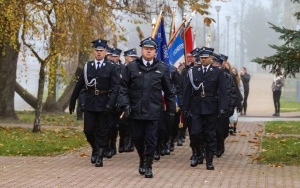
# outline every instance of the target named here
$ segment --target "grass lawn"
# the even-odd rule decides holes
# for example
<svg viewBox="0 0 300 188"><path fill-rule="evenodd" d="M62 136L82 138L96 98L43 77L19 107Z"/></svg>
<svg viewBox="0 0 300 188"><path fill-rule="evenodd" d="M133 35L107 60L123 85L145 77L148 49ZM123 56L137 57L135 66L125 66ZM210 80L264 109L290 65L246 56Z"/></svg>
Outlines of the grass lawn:
<svg viewBox="0 0 300 188"><path fill-rule="evenodd" d="M279 166L279 165L283 164L284 165L300 165L300 138L290 137L279 137L277 138L273 137L269 137L263 139L262 145L261 162Z"/></svg>
<svg viewBox="0 0 300 188"><path fill-rule="evenodd" d="M32 132L34 120L35 115L33 111L20 111L16 112L19 118L18 122L2 122L3 126L4 127L0 127L0 155L3 156L51 156L74 150L87 146L87 142L85 136L83 132L83 120L76 120L76 115L67 113L59 114L42 114L41 123L41 132L35 133ZM29 128L13 127L15 128L5 126L5 123L15 123L30 124L33 125ZM51 128L43 128L43 126L51 126Z"/></svg>
<svg viewBox="0 0 300 188"><path fill-rule="evenodd" d="M295 112L300 111L300 102L290 102L282 100L280 102L281 107L280 105L280 111L283 112Z"/></svg>
<svg viewBox="0 0 300 188"><path fill-rule="evenodd" d="M273 121L271 122L267 122L266 126L265 127L265 132L267 133L284 134L296 134L300 135L300 122L294 121Z"/></svg>
<svg viewBox="0 0 300 188"><path fill-rule="evenodd" d="M46 114L42 114L42 116L41 121L42 125L53 126L64 126L68 127L77 126L83 126L83 120L77 120L76 118L76 114L72 114L72 115L68 113L59 114L45 113ZM19 123L32 124L33 126L35 116L35 112L33 111L16 111L17 115L19 118Z"/></svg>
<svg viewBox="0 0 300 188"><path fill-rule="evenodd" d="M15 128L10 127L6 128L0 126L0 155L3 156L51 156L78 149L87 145L84 133L81 129L69 128L60 128L42 129L42 131L38 133L33 133L31 129L27 128L13 127Z"/></svg>
<svg viewBox="0 0 300 188"><path fill-rule="evenodd" d="M267 122L265 126L265 135L268 135L263 137L261 147L261 151L260 156L258 162L265 163L276 166L293 165L300 165L300 122L288 121L290 122Z"/></svg>

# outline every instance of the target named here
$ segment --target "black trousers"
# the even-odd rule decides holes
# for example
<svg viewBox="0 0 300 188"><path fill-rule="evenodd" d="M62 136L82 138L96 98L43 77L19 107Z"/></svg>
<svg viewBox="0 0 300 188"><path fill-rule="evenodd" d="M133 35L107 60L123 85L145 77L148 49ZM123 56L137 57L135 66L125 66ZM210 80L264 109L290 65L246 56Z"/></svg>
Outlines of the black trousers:
<svg viewBox="0 0 300 188"><path fill-rule="evenodd" d="M146 157L154 157L154 154L156 149L158 133L158 120L140 120L132 119L131 121L131 125L132 137L134 145L136 148L138 153L145 156Z"/></svg>
<svg viewBox="0 0 300 188"><path fill-rule="evenodd" d="M84 133L86 134L87 138L87 140L91 145L94 144L100 148L105 148L107 144L108 134L108 128L107 117L105 117L103 112L97 112L89 111L85 111L84 120ZM87 135L89 135L89 139L88 137Z"/></svg>
<svg viewBox="0 0 300 188"><path fill-rule="evenodd" d="M191 135L192 119L191 117L183 117L183 134L185 134L187 128L188 130L190 141L190 147L192 148L196 146L193 144L190 134Z"/></svg>
<svg viewBox="0 0 300 188"><path fill-rule="evenodd" d="M249 93L249 90L244 90L244 95L243 108L243 112L246 113L247 109L247 101Z"/></svg>
<svg viewBox="0 0 300 188"><path fill-rule="evenodd" d="M273 100L275 109L275 113L278 113L279 115L280 111L280 104L281 90L277 90L273 91Z"/></svg>
<svg viewBox="0 0 300 188"><path fill-rule="evenodd" d="M192 114L192 115L191 138L193 143L196 147L198 147L202 145L206 145L205 146L206 151L209 151L215 153L217 149L216 140L216 131L217 121L218 119L217 114L204 114L206 115L200 114Z"/></svg>

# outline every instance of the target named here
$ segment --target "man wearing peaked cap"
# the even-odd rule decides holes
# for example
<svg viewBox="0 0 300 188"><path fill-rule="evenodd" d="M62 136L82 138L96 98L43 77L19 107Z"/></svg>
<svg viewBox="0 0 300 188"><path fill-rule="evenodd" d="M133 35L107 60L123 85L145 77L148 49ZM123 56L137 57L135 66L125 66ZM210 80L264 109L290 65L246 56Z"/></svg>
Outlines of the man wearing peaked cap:
<svg viewBox="0 0 300 188"><path fill-rule="evenodd" d="M95 50L105 50L107 46L107 41L106 40L98 39L97 40L90 42L92 43Z"/></svg>
<svg viewBox="0 0 300 188"><path fill-rule="evenodd" d="M125 64L127 64L137 59L138 57L137 53L136 48L131 48L133 49L130 49L124 52L125 62Z"/></svg>
<svg viewBox="0 0 300 188"><path fill-rule="evenodd" d="M197 65L201 64L200 59L200 50L201 52L200 48L196 47L195 49L190 52L195 59L194 60L195 65Z"/></svg>
<svg viewBox="0 0 300 188"><path fill-rule="evenodd" d="M228 59L228 56L225 55L220 53L219 56L219 60L221 61L221 65L224 61L225 63Z"/></svg>
<svg viewBox="0 0 300 188"><path fill-rule="evenodd" d="M220 59L220 55L213 52L212 56L213 56L212 60L213 60L212 66L215 66L221 68L224 74L226 85L229 103L227 116L223 118L218 118L217 125L216 133L217 139L217 150L215 154L217 157L221 157L225 151L225 140L228 136L229 128L229 118L233 113L237 103L238 98L238 94L239 90L231 74L224 70L222 67L223 60Z"/></svg>
<svg viewBox="0 0 300 188"><path fill-rule="evenodd" d="M111 47L107 46L106 48L107 52L106 56L108 60L111 60L112 62L112 53L113 49Z"/></svg>
<svg viewBox="0 0 300 188"><path fill-rule="evenodd" d="M119 91L119 81L117 72L114 65L106 58L106 54L107 40L98 39L92 42L93 46L93 54L95 59L85 63L83 73L79 78L74 89L70 100L69 109L71 115L74 111L76 100L80 92L83 88L87 89L84 99L84 132L88 141L92 148L91 163L98 167L103 167L103 158L105 149L107 145L108 135L108 123L107 121L116 102Z"/></svg>
<svg viewBox="0 0 300 188"><path fill-rule="evenodd" d="M113 49L112 47L112 59L116 64L120 64L121 63L120 58L120 57L122 50L114 47Z"/></svg>
<svg viewBox="0 0 300 188"><path fill-rule="evenodd" d="M187 81L184 91L183 100L183 105L182 109L185 115L191 117L192 121L190 140L192 140L196 154L191 161L191 166L193 167L203 163L203 151L205 145L205 157L207 170L214 170L213 159L215 153L217 149L216 140L217 117L223 118L226 115L228 107L228 100L225 80L222 70L211 65L211 56L214 50L213 48L205 47L200 48L200 54L201 66L195 66L189 69L188 76L189 81Z"/></svg>
<svg viewBox="0 0 300 188"><path fill-rule="evenodd" d="M118 134L119 132L120 138L119 146L118 149L121 154L124 150L123 142L124 128L125 126L124 121L120 121L120 117L121 113L117 108L114 108L119 105L117 100L115 105L113 109L112 117L110 121L109 133L109 137L106 155L107 158L110 158L114 156L117 152L116 142L117 140ZM122 51L121 49L114 47L112 49L112 60L115 65L116 63L116 69L119 76L124 66L120 59L120 55ZM119 77L119 82L120 80L120 75Z"/></svg>
<svg viewBox="0 0 300 188"><path fill-rule="evenodd" d="M162 92L164 95L166 103L166 112L168 115L168 119L174 119L176 109L174 92L172 90L168 68L164 63L156 59L157 42L150 37L140 42L141 52L142 56L129 64L123 69L120 87L120 95L121 107L124 111L124 118L130 118L131 124L131 130L133 141L139 156L140 161L138 170L140 174L145 176L145 178L153 178L152 165L157 144L158 128L159 126L158 121L163 110Z"/></svg>
<svg viewBox="0 0 300 188"><path fill-rule="evenodd" d="M220 58L220 55L216 54L217 53L212 53L212 60L217 63L221 65L222 61Z"/></svg>
<svg viewBox="0 0 300 188"><path fill-rule="evenodd" d="M201 47L203 48L200 48L199 53L200 53L200 57L210 57L208 56L212 55L213 51L214 53L214 48L205 47Z"/></svg>
<svg viewBox="0 0 300 188"><path fill-rule="evenodd" d="M157 42L151 37L149 37L141 41L140 46L141 47L146 47L155 48L155 50L158 46Z"/></svg>

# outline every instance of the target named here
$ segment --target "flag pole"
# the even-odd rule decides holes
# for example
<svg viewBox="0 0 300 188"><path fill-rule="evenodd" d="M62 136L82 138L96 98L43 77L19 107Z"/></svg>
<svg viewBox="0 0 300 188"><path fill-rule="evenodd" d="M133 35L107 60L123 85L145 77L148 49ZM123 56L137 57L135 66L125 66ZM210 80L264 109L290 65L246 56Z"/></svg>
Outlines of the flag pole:
<svg viewBox="0 0 300 188"><path fill-rule="evenodd" d="M192 19L196 12L196 10L194 10L191 15L189 19L185 28L186 30L190 24L190 23L192 20Z"/></svg>
<svg viewBox="0 0 300 188"><path fill-rule="evenodd" d="M176 12L176 8L174 5L172 13L172 19L170 31L169 36L169 41L171 39L172 35L175 31L175 18Z"/></svg>
<svg viewBox="0 0 300 188"><path fill-rule="evenodd" d="M154 38L155 38L156 35L158 31L159 25L160 27L161 20L163 16L164 7L164 3L161 8L160 14L159 15L155 24L154 25L152 21L152 28L153 26L151 37Z"/></svg>
<svg viewBox="0 0 300 188"><path fill-rule="evenodd" d="M181 28L185 26L186 19L186 15L184 13L183 19L179 27L171 37L168 44L168 47L172 44L178 33L180 32Z"/></svg>
<svg viewBox="0 0 300 188"><path fill-rule="evenodd" d="M185 36L188 29L189 29L190 23L192 19L196 12L196 10L194 10L191 15L188 21L186 27L185 25L184 34L184 50L185 48L184 52L185 60L185 65L187 63L188 59L187 58L186 43ZM193 40L195 40L194 38Z"/></svg>

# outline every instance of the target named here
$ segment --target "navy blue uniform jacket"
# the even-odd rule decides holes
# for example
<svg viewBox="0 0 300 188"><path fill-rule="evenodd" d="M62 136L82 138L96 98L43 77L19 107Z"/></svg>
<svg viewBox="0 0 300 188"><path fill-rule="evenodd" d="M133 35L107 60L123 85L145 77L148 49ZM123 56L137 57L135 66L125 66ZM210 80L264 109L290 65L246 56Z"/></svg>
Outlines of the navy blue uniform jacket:
<svg viewBox="0 0 300 188"><path fill-rule="evenodd" d="M160 61L154 59L152 65L147 68L143 63L142 59L140 58L126 65L122 72L120 87L120 99L122 107L129 105L132 109L130 116L131 119L148 120L158 120L161 114L162 110L162 92L163 90L167 108L166 112L175 114L176 107L175 102L175 95L172 89L168 67Z"/></svg>
<svg viewBox="0 0 300 188"><path fill-rule="evenodd" d="M201 82L204 85L205 97L201 97L202 87L199 88L199 90L195 90L192 85L189 79L189 74L185 75L187 76L186 86L184 90L183 101L183 110L189 110L193 114L218 114L220 110L228 110L228 96L226 83L223 71L216 67L210 66L205 75L204 74L201 66L195 66L191 67L189 71L192 71L193 77L193 81L197 87Z"/></svg>

